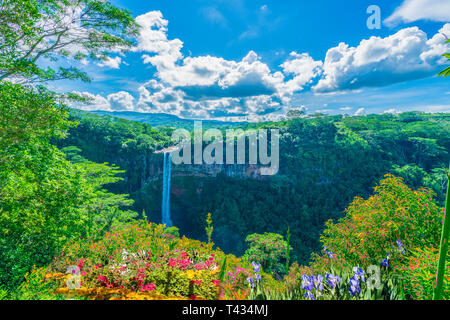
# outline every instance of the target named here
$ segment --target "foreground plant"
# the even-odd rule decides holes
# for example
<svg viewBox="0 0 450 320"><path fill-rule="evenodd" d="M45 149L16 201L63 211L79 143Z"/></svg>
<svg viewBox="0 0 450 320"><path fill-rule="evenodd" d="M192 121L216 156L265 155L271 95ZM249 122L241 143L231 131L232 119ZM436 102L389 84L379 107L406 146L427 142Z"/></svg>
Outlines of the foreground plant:
<svg viewBox="0 0 450 320"><path fill-rule="evenodd" d="M448 180L447 183L447 191L445 209L441 239L440 246L439 260L434 293L433 298L434 300L438 300L442 299L443 285L445 270L446 260L448 252L448 238L450 226L450 220L448 216L450 209L450 176L449 172L446 172Z"/></svg>

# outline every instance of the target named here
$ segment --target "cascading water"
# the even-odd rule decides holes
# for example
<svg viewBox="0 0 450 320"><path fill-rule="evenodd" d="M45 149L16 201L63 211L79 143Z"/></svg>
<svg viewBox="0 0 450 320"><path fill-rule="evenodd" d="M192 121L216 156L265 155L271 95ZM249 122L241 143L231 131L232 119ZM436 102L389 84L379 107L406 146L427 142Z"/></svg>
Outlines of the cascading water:
<svg viewBox="0 0 450 320"><path fill-rule="evenodd" d="M162 224L166 224L166 227L171 227L172 223L170 215L170 194L171 172L171 152L164 152L163 171L163 181L162 204Z"/></svg>

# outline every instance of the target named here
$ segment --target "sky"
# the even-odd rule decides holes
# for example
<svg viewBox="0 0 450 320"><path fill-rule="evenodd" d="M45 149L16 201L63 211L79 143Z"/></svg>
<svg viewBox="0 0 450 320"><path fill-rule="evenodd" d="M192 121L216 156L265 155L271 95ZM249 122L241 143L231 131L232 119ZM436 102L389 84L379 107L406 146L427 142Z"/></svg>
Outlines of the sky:
<svg viewBox="0 0 450 320"><path fill-rule="evenodd" d="M92 99L92 103L76 107L86 110L132 111L154 113L167 113L190 119L214 119L232 121L255 121L280 119L291 109L301 109L310 114L316 113L359 115L375 113L394 113L413 110L429 112L450 112L450 80L435 76L447 66L447 59L441 55L450 51L450 44L445 44L445 37L450 38L450 0L317 0L313 1L297 0L189 0L155 0L149 1L127 0L112 0L113 5L130 10L141 27L136 46L128 53L112 53L106 62L86 62L79 67L92 77L91 83L61 81L53 85L59 90L76 92ZM378 6L380 19L376 20L378 11L370 10L372 5ZM370 26L380 21L379 28L369 28L368 21Z"/></svg>

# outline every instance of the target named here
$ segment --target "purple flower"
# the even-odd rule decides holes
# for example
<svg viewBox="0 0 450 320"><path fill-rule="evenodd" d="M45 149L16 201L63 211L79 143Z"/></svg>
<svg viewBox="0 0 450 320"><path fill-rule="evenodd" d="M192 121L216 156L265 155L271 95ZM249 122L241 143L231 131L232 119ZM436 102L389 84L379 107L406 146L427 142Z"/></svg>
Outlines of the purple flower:
<svg viewBox="0 0 450 320"><path fill-rule="evenodd" d="M261 281L261 275L259 274L257 274L255 279L257 283L258 282Z"/></svg>
<svg viewBox="0 0 450 320"><path fill-rule="evenodd" d="M312 278L311 279L314 285L314 287L320 291L324 290L323 289L323 276L321 275L316 276L318 277L312 276Z"/></svg>
<svg viewBox="0 0 450 320"><path fill-rule="evenodd" d="M245 280L248 281L250 286L252 287L250 288L254 288L255 284L253 278L251 277L249 277Z"/></svg>
<svg viewBox="0 0 450 320"><path fill-rule="evenodd" d="M387 268L389 267L388 260L387 259L383 259L381 263L381 265Z"/></svg>
<svg viewBox="0 0 450 320"><path fill-rule="evenodd" d="M311 292L309 291L307 291L304 295L305 298L309 298L310 299L315 300L315 298Z"/></svg>
<svg viewBox="0 0 450 320"><path fill-rule="evenodd" d="M256 273L260 272L260 269L261 265L256 263L257 262L252 262L252 265L254 269L254 273Z"/></svg>
<svg viewBox="0 0 450 320"><path fill-rule="evenodd" d="M361 268L357 267L353 267L354 277L355 279L359 281L360 278L363 282L365 282L364 273L364 272Z"/></svg>
<svg viewBox="0 0 450 320"><path fill-rule="evenodd" d="M333 259L334 257L333 252L330 251L328 252L327 253L328 258Z"/></svg>
<svg viewBox="0 0 450 320"><path fill-rule="evenodd" d="M351 295L355 296L355 295L360 293L359 281L353 277L349 282L349 291Z"/></svg>
<svg viewBox="0 0 450 320"><path fill-rule="evenodd" d="M308 290L308 291L312 290L313 286L313 283L311 278L306 275L302 275L301 280L302 278L302 283L301 288L304 290Z"/></svg>
<svg viewBox="0 0 450 320"><path fill-rule="evenodd" d="M331 274L327 273L326 275L327 283L333 290L340 281L340 279L337 275L335 276Z"/></svg>
<svg viewBox="0 0 450 320"><path fill-rule="evenodd" d="M400 239L396 241L398 249L402 254L405 254L405 252L402 241Z"/></svg>

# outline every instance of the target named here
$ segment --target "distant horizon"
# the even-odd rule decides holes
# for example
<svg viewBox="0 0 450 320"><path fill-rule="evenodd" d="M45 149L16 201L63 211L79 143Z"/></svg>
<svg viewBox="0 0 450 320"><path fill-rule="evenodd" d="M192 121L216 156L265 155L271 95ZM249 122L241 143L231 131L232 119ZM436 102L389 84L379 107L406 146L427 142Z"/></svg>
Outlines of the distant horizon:
<svg viewBox="0 0 450 320"><path fill-rule="evenodd" d="M147 115L162 115L176 118L181 120L190 121L220 122L229 123L246 123L269 122L276 122L288 120L285 115L281 115L282 118L275 120L258 121L258 120L253 121L243 120L232 121L230 120L213 119L191 118L183 118L179 116L167 113L159 112L144 112L125 110L115 110L111 111L107 110L82 110L77 108L71 107L72 109L86 112L91 113L109 113L107 114L125 113ZM429 112L418 110L404 110L406 111L397 112L389 113L391 112L377 113L370 113L358 115L352 115L344 113L329 114L325 113L320 113L324 116L337 116L339 115L351 117L365 116L376 115L384 115L388 114L395 115L412 112L417 112L425 114L450 114L450 110L448 111L443 111ZM321 112L317 112L315 113L307 113L303 116L296 118L307 118Z"/></svg>

